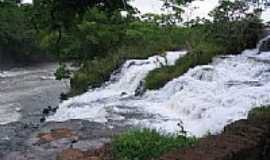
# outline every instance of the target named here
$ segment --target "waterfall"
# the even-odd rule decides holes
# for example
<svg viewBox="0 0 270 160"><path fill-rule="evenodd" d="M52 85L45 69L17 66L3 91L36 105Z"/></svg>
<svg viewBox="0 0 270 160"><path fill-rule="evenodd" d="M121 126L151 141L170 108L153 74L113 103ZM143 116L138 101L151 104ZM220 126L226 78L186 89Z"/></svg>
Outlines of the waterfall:
<svg viewBox="0 0 270 160"><path fill-rule="evenodd" d="M163 88L153 91L147 91L141 96L135 96L135 91L150 71L163 65L173 65L175 61L185 55L187 52L168 52L165 57L156 56L143 60L130 60L123 64L120 73L112 76L114 80L107 83L103 87L90 90L86 93L63 102L55 115L48 117L47 121L64 121L70 119L84 119L101 123L113 126L118 125L130 125L160 129L167 132L177 132L177 123L182 122L183 126L188 133L199 137L209 133L216 133L221 131L225 125L237 120L247 117L248 112L253 108L262 105L270 105L270 52L262 52L258 55L258 49L244 50L241 54L216 57L211 64L199 66L192 68L185 74L168 82ZM258 48L262 45L260 41Z"/></svg>

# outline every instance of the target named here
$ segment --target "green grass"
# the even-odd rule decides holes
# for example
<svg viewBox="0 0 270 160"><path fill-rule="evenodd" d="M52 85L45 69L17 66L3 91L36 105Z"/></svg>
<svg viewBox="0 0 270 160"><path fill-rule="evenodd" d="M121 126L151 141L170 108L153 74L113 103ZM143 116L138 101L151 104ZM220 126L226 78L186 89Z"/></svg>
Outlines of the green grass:
<svg viewBox="0 0 270 160"><path fill-rule="evenodd" d="M113 158L116 160L147 160L158 157L164 153L174 149L177 149L190 146L198 141L194 138L187 138L183 136L179 136L166 134L163 135L158 132L155 130L148 129L144 129L140 130L138 129L136 130L132 130L116 137L113 139L112 144L112 148Z"/></svg>
<svg viewBox="0 0 270 160"><path fill-rule="evenodd" d="M248 115L248 119L253 120L270 120L270 106L264 106L256 108L255 108L250 111Z"/></svg>
<svg viewBox="0 0 270 160"><path fill-rule="evenodd" d="M189 69L198 65L203 65L207 64L211 62L213 57L217 56L216 55L224 53L223 48L214 43L204 42L202 42L190 51L187 55L182 58L178 60L174 66L167 66L160 68L154 70L149 73L145 80L145 85L146 89L158 89L164 86L166 83L174 78L178 77L182 75L188 71Z"/></svg>

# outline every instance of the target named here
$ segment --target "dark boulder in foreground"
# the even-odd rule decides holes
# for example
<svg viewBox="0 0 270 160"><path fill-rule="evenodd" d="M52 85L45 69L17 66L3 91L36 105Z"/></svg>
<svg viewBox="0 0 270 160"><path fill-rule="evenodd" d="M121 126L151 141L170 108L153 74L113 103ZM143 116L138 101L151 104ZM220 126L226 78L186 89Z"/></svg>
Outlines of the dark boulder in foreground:
<svg viewBox="0 0 270 160"><path fill-rule="evenodd" d="M218 135L209 136L200 140L198 144L190 148L185 149L168 153L161 157L160 160L270 160L270 109L263 108L263 109L254 110L254 111L250 113L248 120L240 120L229 125L225 127L222 134Z"/></svg>

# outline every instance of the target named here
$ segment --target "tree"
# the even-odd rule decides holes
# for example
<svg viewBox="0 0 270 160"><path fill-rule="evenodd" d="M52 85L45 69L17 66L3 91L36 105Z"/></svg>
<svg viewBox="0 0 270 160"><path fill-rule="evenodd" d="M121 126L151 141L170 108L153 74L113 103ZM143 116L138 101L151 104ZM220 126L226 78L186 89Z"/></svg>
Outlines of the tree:
<svg viewBox="0 0 270 160"><path fill-rule="evenodd" d="M6 1L1 1L0 6L0 50L1 54L5 54L5 57L11 57L17 60L23 61L28 58L29 55L33 55L40 51L39 48L35 31L29 20L28 16L31 11L31 6L27 5L20 4L21 1L15 0L4 0Z"/></svg>
<svg viewBox="0 0 270 160"><path fill-rule="evenodd" d="M45 38L44 44L49 43L51 44L50 40L55 41L54 45L50 47L54 50L52 51L57 53L58 57L60 58L62 53L61 49L65 43L66 46L68 44L64 42L65 38L74 36L81 30L79 26L82 26L82 22L85 20L85 16L89 17L89 13L94 9L102 12L103 16L108 17L106 20L110 20L107 22L105 20L101 23L107 23L108 27L111 23L112 24L118 23L121 18L120 12L124 10L129 10L132 14L133 8L127 4L126 0L33 0L34 8L34 12L32 20L38 30L46 31ZM93 13L92 17L101 15ZM91 21L95 22L95 17Z"/></svg>
<svg viewBox="0 0 270 160"><path fill-rule="evenodd" d="M174 25L178 23L182 22L182 15L184 11L184 9L182 7L187 4L192 2L194 0L161 0L164 2L163 7L163 9L170 10L173 12L171 13L163 14L161 18L161 23L165 25Z"/></svg>
<svg viewBox="0 0 270 160"><path fill-rule="evenodd" d="M237 20L239 20L244 17L248 14L247 12L249 9L249 7L246 2L238 0L237 0L234 2L233 2L229 0L221 0L219 6L214 9L214 10L209 13L210 17L213 17L214 22L227 22Z"/></svg>
<svg viewBox="0 0 270 160"><path fill-rule="evenodd" d="M210 35L214 35L215 39L218 43L223 44L228 47L228 52L238 51L240 52L242 48L250 48L254 47L260 38L261 31L263 26L261 22L260 16L260 12L256 9L253 13L249 11L249 7L247 3L243 1L237 0L233 2L229 0L222 0L216 8L208 14L213 18L213 22L209 28L210 30Z"/></svg>

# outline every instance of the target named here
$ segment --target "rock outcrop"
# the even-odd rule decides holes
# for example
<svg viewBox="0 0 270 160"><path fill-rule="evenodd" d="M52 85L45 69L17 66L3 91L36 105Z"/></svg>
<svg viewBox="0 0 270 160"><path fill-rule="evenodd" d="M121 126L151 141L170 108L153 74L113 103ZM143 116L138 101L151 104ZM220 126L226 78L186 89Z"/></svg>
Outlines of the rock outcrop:
<svg viewBox="0 0 270 160"><path fill-rule="evenodd" d="M258 49L259 47L259 52L265 52L270 51L270 37L269 37L270 35L270 28L268 27L266 27L263 32L263 36L266 37L266 38L262 40L259 44ZM267 38L268 36L269 38Z"/></svg>
<svg viewBox="0 0 270 160"><path fill-rule="evenodd" d="M111 152L110 140L112 136L123 131L127 130L127 128L109 128L102 124L81 120L71 120L64 122L51 122L40 125L42 126L28 125L18 122L11 123L0 127L0 160L112 160L113 158ZM270 160L270 109L266 107L261 107L249 113L248 120L239 120L225 127L223 133L217 135L213 135L200 139L197 144L189 148L176 150L163 155L159 160Z"/></svg>
<svg viewBox="0 0 270 160"><path fill-rule="evenodd" d="M161 157L160 160L270 160L270 115L263 118L261 117L251 118L247 120L240 120L229 125L225 127L223 133L218 135L209 136L201 139L199 143L194 146L190 148L180 150L171 152Z"/></svg>

